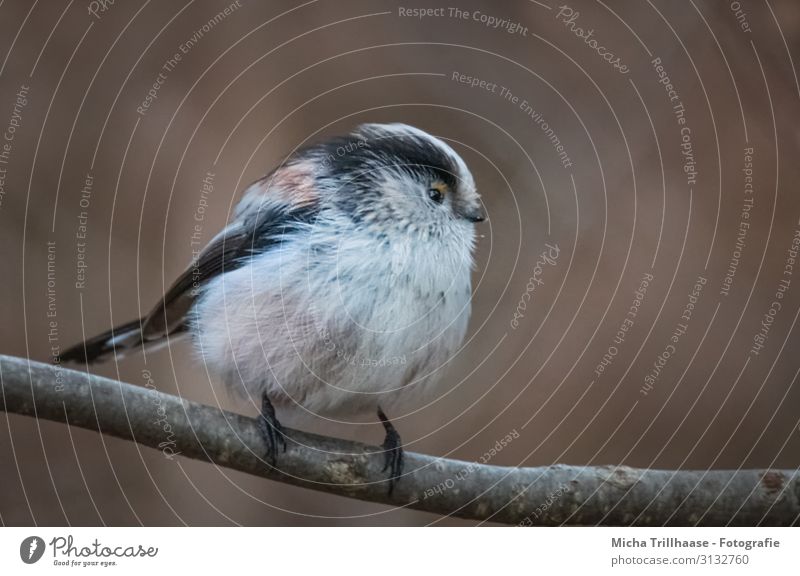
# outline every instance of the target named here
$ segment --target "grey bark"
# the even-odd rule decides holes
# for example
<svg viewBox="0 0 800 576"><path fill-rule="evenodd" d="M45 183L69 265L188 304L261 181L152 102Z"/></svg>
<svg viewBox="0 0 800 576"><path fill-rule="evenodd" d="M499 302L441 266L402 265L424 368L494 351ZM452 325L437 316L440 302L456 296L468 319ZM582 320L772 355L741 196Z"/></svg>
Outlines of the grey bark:
<svg viewBox="0 0 800 576"><path fill-rule="evenodd" d="M287 429L288 450L280 455L276 470L261 458L265 448L254 419L152 390L76 371L12 357L0 355L0 410L60 422L129 440L151 447L278 481L343 496L395 506L405 506L438 514L518 525L795 525L800 514L800 484L795 470L751 470L673 471L610 466L589 467L558 465L532 468L500 467L406 453L405 473L389 497L381 448Z"/></svg>

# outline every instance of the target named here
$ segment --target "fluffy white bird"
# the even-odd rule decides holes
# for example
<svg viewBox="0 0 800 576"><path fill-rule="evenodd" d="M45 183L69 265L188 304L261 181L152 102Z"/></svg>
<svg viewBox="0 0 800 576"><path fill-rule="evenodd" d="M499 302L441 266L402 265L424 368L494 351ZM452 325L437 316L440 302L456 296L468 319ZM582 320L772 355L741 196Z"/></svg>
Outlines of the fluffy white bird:
<svg viewBox="0 0 800 576"><path fill-rule="evenodd" d="M274 466L279 451L287 446L276 412L337 418L377 413L386 431L384 447L391 492L404 467L401 439L382 409L412 395L417 402L434 395L442 366L464 340L470 311L475 223L485 218L472 175L459 155L446 142L405 124L365 124L348 135L309 146L291 155L286 162L247 188L228 226L217 235L148 315L75 346L61 356L64 361L94 362L189 332L204 362L234 391L263 400L259 424L268 448L266 457Z"/></svg>

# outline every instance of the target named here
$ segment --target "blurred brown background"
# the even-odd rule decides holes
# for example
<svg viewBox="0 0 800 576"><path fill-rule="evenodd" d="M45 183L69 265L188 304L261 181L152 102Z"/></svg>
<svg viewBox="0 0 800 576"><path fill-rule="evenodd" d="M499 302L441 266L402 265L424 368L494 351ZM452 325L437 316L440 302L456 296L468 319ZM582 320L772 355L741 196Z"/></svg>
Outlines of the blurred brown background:
<svg viewBox="0 0 800 576"><path fill-rule="evenodd" d="M0 208L0 244L3 256L1 352L49 362L53 352L147 311L192 257L191 235L199 213L204 243L222 227L239 190L303 142L346 131L362 121L405 121L450 140L470 164L490 215L477 251L474 309L468 343L448 374L450 393L417 414L393 418L410 450L474 461L512 430L520 435L491 461L502 465L615 464L669 468L799 467L800 459L797 313L800 305L800 269L783 274L800 215L800 88L791 59L800 60L800 8L791 0L724 2L570 2L573 19L553 1L459 2L467 18L452 17L446 4L409 3L401 8L445 8L442 16L401 17L399 4L381 1L311 2L118 2L112 4L8 1L0 8L0 130L9 135ZM0 416L0 522L13 525L426 524L435 516L318 494L188 460L169 461L159 452L78 429L5 414ZM239 411L249 411L212 385L185 341L161 352L97 367L95 371L143 386L146 367L159 390ZM645 380L670 342L698 276L707 280L686 329L652 387ZM559 245L558 262L545 268L516 330L511 321L546 243ZM654 275L639 312L621 344L613 342L645 274ZM688 182L674 105L682 101L697 177ZM782 279L791 281L758 356L751 350ZM753 148L750 225L737 251L745 194L745 148ZM377 427L320 431L378 444L383 432ZM627 73L603 60L577 26L612 53ZM678 97L672 102L651 61L659 57ZM499 85L494 92L452 80L455 72ZM202 212L202 179L214 172L214 190ZM137 112L161 72L165 76L146 112ZM727 296L721 293L734 253L740 256ZM612 345L617 353L601 375L594 372ZM193 41L177 64L165 73L165 62ZM552 134L527 113L523 99L542 116ZM566 168L551 138L556 136L571 161ZM483 15L517 25L492 27ZM54 264L48 295L48 252ZM520 100L507 100L501 86Z"/></svg>

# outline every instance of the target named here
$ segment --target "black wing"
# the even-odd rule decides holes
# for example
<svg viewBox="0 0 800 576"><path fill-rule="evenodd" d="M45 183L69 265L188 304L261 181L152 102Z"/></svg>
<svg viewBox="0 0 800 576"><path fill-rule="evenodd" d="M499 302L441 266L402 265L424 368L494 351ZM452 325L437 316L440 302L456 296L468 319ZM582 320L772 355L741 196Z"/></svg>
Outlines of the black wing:
<svg viewBox="0 0 800 576"><path fill-rule="evenodd" d="M95 362L103 359L113 352L122 353L129 350L162 342L169 336L187 330L187 315L207 282L223 273L239 268L255 255L266 252L282 241L286 235L312 223L318 212L318 203L308 202L298 205L266 198L256 209L252 207L213 239L192 264L173 284L162 299L146 317L119 326L66 350L60 357L62 361Z"/></svg>

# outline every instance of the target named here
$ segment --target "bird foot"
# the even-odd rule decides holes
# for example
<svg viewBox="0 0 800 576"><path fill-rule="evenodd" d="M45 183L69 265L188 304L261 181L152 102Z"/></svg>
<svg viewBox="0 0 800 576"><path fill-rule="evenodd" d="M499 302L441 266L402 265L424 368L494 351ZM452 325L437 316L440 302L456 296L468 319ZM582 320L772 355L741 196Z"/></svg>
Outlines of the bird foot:
<svg viewBox="0 0 800 576"><path fill-rule="evenodd" d="M282 426L279 422L276 417L274 408L271 403L265 392L262 398L262 405L261 412L257 420L258 428L266 444L267 448L265 455L265 459L269 462L271 466L275 467L279 445L282 446L282 451L286 452L286 438Z"/></svg>
<svg viewBox="0 0 800 576"><path fill-rule="evenodd" d="M386 436L382 445L384 452L385 463L382 472L390 470L388 495L391 496L395 486L402 474L404 466L404 453L401 439L397 431L382 410L378 407L378 416L382 423L386 432Z"/></svg>

